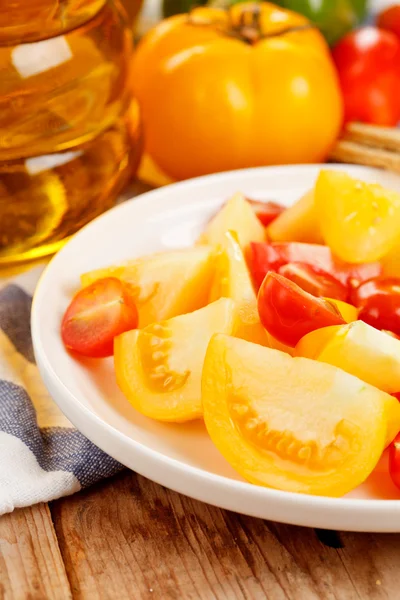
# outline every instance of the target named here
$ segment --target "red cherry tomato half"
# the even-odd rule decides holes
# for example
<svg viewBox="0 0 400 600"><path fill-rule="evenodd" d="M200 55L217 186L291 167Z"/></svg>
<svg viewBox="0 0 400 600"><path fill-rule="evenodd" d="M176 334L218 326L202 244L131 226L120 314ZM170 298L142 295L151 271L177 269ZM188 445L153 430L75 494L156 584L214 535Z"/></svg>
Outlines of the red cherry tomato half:
<svg viewBox="0 0 400 600"><path fill-rule="evenodd" d="M396 437L392 443L389 448L389 472L392 480L395 485L400 489L400 432Z"/></svg>
<svg viewBox="0 0 400 600"><path fill-rule="evenodd" d="M293 262L285 265L279 268L278 272L301 287L305 291L317 297L326 297L343 301L346 301L348 297L348 288L329 273L318 267L302 263Z"/></svg>
<svg viewBox="0 0 400 600"><path fill-rule="evenodd" d="M294 347L303 336L312 331L327 326L344 324L345 322L336 307L328 301L321 298L317 298L306 292L293 282L278 274L269 271L264 280L258 294L258 310L261 322L267 331L275 338L282 343Z"/></svg>
<svg viewBox="0 0 400 600"><path fill-rule="evenodd" d="M365 282L352 292L351 296L352 302L355 306L359 308L359 319L364 321L377 329L387 330L399 336L400 334L400 279L388 277L378 277Z"/></svg>
<svg viewBox="0 0 400 600"><path fill-rule="evenodd" d="M344 100L345 112L345 121L359 121L381 125L395 126L400 119L400 41L393 33L373 27L364 27L351 32L340 41L333 50L333 58L337 67Z"/></svg>
<svg viewBox="0 0 400 600"><path fill-rule="evenodd" d="M247 198L260 222L266 227L280 215L285 209L285 207L277 203L271 201L265 202L257 201Z"/></svg>
<svg viewBox="0 0 400 600"><path fill-rule="evenodd" d="M252 242L249 259L249 266L255 286L259 288L267 272L272 271L278 272L280 268L286 264L295 262L309 265L330 274L344 285L349 286L353 283L358 286L360 282L380 275L383 267L377 262L367 263L356 265L346 263L332 256L329 247L323 245L294 242L269 243L261 242Z"/></svg>
<svg viewBox="0 0 400 600"><path fill-rule="evenodd" d="M377 23L378 27L385 30L390 31L400 38L400 5L398 4L390 7L383 11L378 17Z"/></svg>
<svg viewBox="0 0 400 600"><path fill-rule="evenodd" d="M85 356L98 358L113 355L113 343L114 337L126 331L137 328L138 322L138 315L132 291L128 285L113 277L109 277L97 281L77 293L72 300L63 317L61 328L61 334L63 342L67 349Z"/></svg>

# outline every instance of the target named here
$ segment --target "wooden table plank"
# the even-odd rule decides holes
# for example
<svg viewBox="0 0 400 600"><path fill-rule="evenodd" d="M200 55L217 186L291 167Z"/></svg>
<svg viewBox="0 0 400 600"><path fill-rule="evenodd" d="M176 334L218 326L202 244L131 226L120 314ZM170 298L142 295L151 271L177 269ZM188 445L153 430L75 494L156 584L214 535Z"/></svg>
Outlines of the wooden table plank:
<svg viewBox="0 0 400 600"><path fill-rule="evenodd" d="M400 575L397 566L400 562L400 535L379 535L319 532L309 529L266 522L217 509L174 493L130 472L126 472L77 495L57 501L51 507L55 527L74 598L85 600L122 599L218 599L325 600L381 599L396 597L400 584ZM326 541L337 548L324 544L321 539Z"/></svg>
<svg viewBox="0 0 400 600"><path fill-rule="evenodd" d="M0 598L7 600L68 600L71 596L70 588L66 573L55 534L48 505L40 504L32 507L17 510L0 518Z"/></svg>

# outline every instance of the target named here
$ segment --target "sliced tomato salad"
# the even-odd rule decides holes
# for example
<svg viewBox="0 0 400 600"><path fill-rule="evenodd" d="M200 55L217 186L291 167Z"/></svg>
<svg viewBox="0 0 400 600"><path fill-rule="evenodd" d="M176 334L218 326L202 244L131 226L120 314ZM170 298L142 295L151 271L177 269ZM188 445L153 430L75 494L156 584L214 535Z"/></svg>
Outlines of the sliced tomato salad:
<svg viewBox="0 0 400 600"><path fill-rule="evenodd" d="M367 479L376 466L385 448L389 449L389 472L400 493L400 234L400 194L353 178L339 170L321 170L314 187L287 211L275 202L260 203L237 193L211 218L193 247L153 254L82 275L82 288L72 300L62 319L61 336L66 348L77 355L100 358L113 355L116 382L135 410L158 421L179 422L203 418L212 441L238 473L251 482L297 493L342 496Z"/></svg>

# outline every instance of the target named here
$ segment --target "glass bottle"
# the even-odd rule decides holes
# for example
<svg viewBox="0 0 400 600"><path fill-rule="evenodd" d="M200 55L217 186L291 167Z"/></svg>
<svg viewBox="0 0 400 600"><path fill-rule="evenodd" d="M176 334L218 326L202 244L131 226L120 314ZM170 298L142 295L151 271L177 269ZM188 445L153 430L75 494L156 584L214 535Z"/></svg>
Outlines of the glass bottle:
<svg viewBox="0 0 400 600"><path fill-rule="evenodd" d="M132 32L119 5L112 2L73 0L53 2L49 0L14 0L29 12L30 1L35 6L36 14L54 4L52 16L42 23L42 40L0 45L0 264L19 261L44 255L57 249L63 240L95 216L113 204L120 189L136 168L141 152L139 114L135 100L131 98L128 82L132 47ZM60 5L64 5L63 22L73 26L77 21L91 17L77 27L52 37L47 37L47 24L52 33L60 28ZM24 30L21 16L19 31L22 39L40 31L33 19Z"/></svg>
<svg viewBox="0 0 400 600"><path fill-rule="evenodd" d="M99 12L106 0L0 0L0 44L17 44L23 42L34 41L55 36L75 28L86 22Z"/></svg>

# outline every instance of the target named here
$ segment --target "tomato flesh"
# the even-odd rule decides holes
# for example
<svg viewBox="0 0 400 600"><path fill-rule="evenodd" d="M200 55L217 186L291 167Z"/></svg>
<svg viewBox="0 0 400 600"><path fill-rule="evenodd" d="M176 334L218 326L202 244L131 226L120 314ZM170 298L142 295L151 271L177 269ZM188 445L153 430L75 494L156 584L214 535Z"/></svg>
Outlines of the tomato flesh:
<svg viewBox="0 0 400 600"><path fill-rule="evenodd" d="M81 355L96 358L111 356L113 352L113 343L114 337L126 331L137 328L138 322L138 314L133 293L130 286L113 277L109 277L98 280L78 292L72 300L64 315L61 326L61 335L63 342L67 349Z"/></svg>
<svg viewBox="0 0 400 600"><path fill-rule="evenodd" d="M348 295L348 288L328 272L315 266L309 265L305 263L297 263L293 262L282 266L277 272L289 279L301 287L305 291L317 297L327 297L346 302Z"/></svg>
<svg viewBox="0 0 400 600"><path fill-rule="evenodd" d="M389 330L382 329L383 332L390 336L395 338L396 339L400 340L400 336Z"/></svg>
<svg viewBox="0 0 400 600"><path fill-rule="evenodd" d="M331 496L340 496L354 488L367 478L377 463L386 443L389 419L397 422L400 428L400 406L397 400L340 369L324 363L302 358L292 358L288 354L253 344L237 338L219 334L212 337L205 358L202 380L202 402L205 424L212 441L230 464L247 480L257 484L294 492Z"/></svg>
<svg viewBox="0 0 400 600"><path fill-rule="evenodd" d="M319 328L346 323L334 305L325 299L317 298L306 292L293 282L278 274L271 272L264 279L258 294L258 309L261 321L266 330L279 341L289 346L294 347L304 335Z"/></svg>
<svg viewBox="0 0 400 600"><path fill-rule="evenodd" d="M387 277L378 277L365 282L352 292L352 303L359 308L359 319L362 320L376 328L390 331L400 337L400 279Z"/></svg>
<svg viewBox="0 0 400 600"><path fill-rule="evenodd" d="M400 489L400 432L394 440L391 445L389 449L389 472L392 480L395 485Z"/></svg>
<svg viewBox="0 0 400 600"><path fill-rule="evenodd" d="M393 33L373 27L364 27L347 34L336 46L333 50L333 58L337 67L345 105L345 121L360 121L382 125L395 126L400 118L400 41Z"/></svg>
<svg viewBox="0 0 400 600"><path fill-rule="evenodd" d="M272 271L278 272L280 268L289 263L295 262L305 264L328 273L346 287L380 275L383 267L377 262L372 262L355 265L347 263L333 256L328 246L298 242L280 242L274 243L252 242L250 251L249 264L255 286L259 288L267 272Z"/></svg>
<svg viewBox="0 0 400 600"><path fill-rule="evenodd" d="M266 227L272 223L286 208L279 204L271 201L265 202L258 201L247 198L255 213L260 222Z"/></svg>

